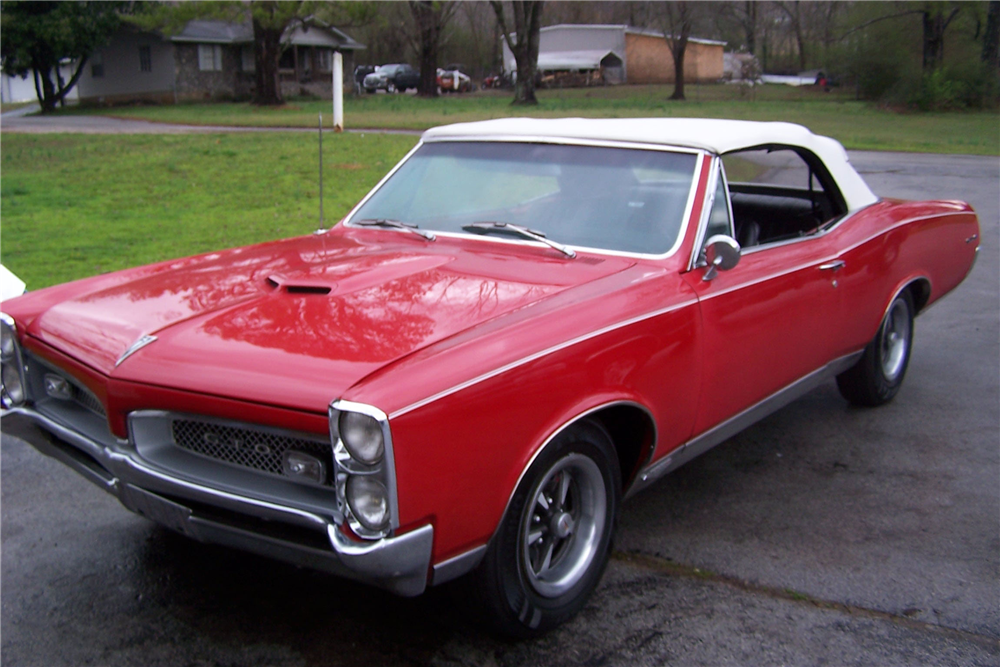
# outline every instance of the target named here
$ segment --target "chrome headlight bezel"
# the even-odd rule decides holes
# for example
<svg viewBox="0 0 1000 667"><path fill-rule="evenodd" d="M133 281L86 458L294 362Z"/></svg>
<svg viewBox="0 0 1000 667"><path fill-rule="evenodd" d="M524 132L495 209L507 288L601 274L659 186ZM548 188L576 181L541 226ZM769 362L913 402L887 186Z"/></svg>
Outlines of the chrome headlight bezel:
<svg viewBox="0 0 1000 667"><path fill-rule="evenodd" d="M342 411L338 418L338 430L341 440L353 459L367 466L375 466L384 458L385 440L380 424L376 418L366 413L357 411Z"/></svg>
<svg viewBox="0 0 1000 667"><path fill-rule="evenodd" d="M4 410L18 407L27 401L27 387L23 361L17 336L17 327L15 321L8 314L0 313L0 367L0 405ZM8 388L5 380L12 372L16 373L17 388Z"/></svg>
<svg viewBox="0 0 1000 667"><path fill-rule="evenodd" d="M392 440L388 416L382 411L370 405L335 399L329 407L329 424L333 453L338 499L344 510L346 520L352 531L360 538L374 540L386 537L399 527L398 509ZM373 526L370 522L361 520L349 501L348 483L351 477L367 477L377 482L385 489L388 520L383 526ZM367 461L354 453L358 448L348 448L341 433L341 417L350 413L360 414L373 420L381 436L381 455Z"/></svg>

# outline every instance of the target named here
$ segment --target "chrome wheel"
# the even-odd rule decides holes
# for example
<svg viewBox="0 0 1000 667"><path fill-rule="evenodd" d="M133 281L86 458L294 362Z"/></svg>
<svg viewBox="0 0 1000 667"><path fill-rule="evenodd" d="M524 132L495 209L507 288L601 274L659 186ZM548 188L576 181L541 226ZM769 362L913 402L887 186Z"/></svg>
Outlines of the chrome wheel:
<svg viewBox="0 0 1000 667"><path fill-rule="evenodd" d="M903 299L896 299L890 308L883 325L880 340L882 369L885 379L890 382L895 381L903 371L905 367L910 339L911 318L907 304Z"/></svg>
<svg viewBox="0 0 1000 667"><path fill-rule="evenodd" d="M521 559L524 573L531 587L541 596L551 598L564 594L582 579L598 553L608 520L608 502L604 477L592 458L574 452L557 461L534 487L523 514L521 533Z"/></svg>

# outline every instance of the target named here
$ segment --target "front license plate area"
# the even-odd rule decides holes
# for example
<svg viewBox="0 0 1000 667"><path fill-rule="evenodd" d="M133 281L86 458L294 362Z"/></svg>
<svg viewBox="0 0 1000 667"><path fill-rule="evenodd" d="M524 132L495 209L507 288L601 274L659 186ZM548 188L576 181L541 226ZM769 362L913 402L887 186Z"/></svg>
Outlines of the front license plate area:
<svg viewBox="0 0 1000 667"><path fill-rule="evenodd" d="M130 510L153 521L173 530L186 534L188 530L188 520L192 513L190 509L134 486L125 484L119 500Z"/></svg>

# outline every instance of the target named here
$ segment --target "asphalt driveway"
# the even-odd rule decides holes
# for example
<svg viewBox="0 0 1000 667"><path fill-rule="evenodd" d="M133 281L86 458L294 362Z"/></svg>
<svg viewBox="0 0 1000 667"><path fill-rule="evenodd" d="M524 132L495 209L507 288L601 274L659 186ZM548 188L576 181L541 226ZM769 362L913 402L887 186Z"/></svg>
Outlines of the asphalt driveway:
<svg viewBox="0 0 1000 667"><path fill-rule="evenodd" d="M136 517L68 470L10 436L2 436L0 661L12 665L353 665L358 664L537 665L727 664L1000 665L1000 169L996 158L852 152L852 160L878 195L911 198L957 198L971 201L981 216L983 249L967 282L917 320L913 357L903 389L892 404L871 411L849 407L830 382L666 478L625 505L614 558L597 593L577 619L541 640L511 644L497 642L470 626L446 589L409 600L238 552L197 544ZM71 117L92 129L108 119ZM5 115L0 121L3 132L16 124Z"/></svg>

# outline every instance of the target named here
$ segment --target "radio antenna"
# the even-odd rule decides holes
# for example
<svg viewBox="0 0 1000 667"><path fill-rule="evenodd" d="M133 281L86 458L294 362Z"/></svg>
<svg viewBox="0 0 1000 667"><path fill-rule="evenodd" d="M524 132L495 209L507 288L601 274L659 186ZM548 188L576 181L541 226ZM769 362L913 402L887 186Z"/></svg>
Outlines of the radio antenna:
<svg viewBox="0 0 1000 667"><path fill-rule="evenodd" d="M319 138L319 216L320 228L322 228L324 223L323 202L323 163L322 140L322 113L319 113L319 124L318 128Z"/></svg>

